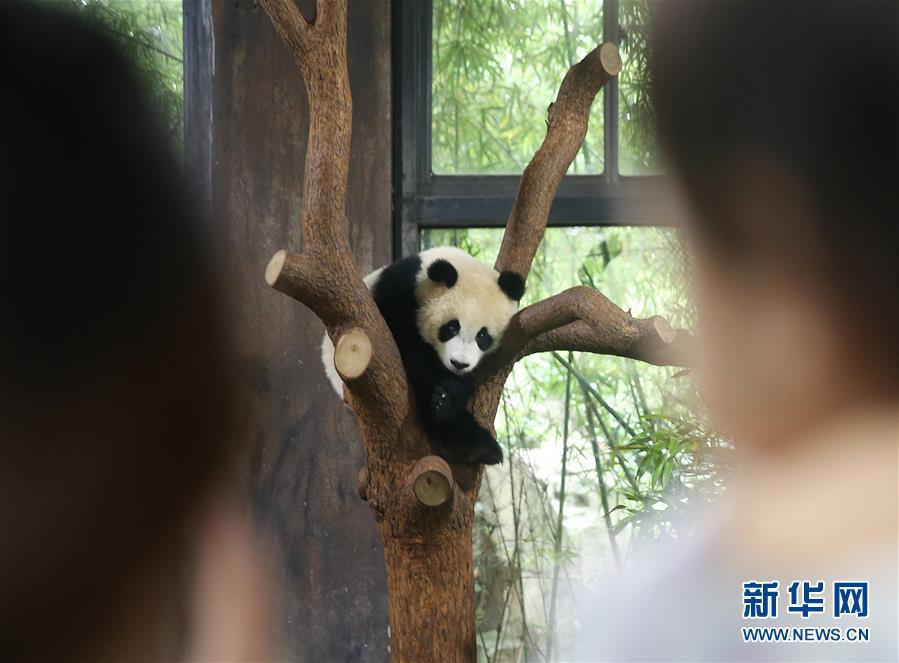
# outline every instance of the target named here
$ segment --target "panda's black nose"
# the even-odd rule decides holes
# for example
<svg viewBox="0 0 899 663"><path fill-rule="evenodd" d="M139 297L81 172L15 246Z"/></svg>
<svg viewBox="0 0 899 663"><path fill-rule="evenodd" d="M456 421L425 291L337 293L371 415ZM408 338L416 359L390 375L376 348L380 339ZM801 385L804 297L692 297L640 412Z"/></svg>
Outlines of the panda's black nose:
<svg viewBox="0 0 899 663"><path fill-rule="evenodd" d="M457 369L462 370L469 367L470 364L462 362L460 362L454 359L451 359L451 364Z"/></svg>

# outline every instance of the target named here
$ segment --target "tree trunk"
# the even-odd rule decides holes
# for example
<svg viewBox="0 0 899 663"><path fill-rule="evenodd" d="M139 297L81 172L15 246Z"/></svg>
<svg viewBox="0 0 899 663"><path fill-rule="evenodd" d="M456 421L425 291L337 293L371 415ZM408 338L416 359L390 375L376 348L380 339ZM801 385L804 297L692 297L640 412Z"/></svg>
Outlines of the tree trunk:
<svg viewBox="0 0 899 663"><path fill-rule="evenodd" d="M471 524L441 531L435 535L404 537L393 536L382 527L387 575L391 629L391 654L394 661L427 661L468 662L476 660L475 602L472 551L472 531Z"/></svg>

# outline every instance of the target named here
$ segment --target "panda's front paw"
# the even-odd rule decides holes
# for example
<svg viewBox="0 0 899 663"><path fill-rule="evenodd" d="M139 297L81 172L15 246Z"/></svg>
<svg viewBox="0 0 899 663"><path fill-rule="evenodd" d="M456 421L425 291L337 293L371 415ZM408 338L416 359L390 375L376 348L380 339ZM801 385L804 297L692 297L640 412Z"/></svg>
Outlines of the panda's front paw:
<svg viewBox="0 0 899 663"><path fill-rule="evenodd" d="M452 413L452 398L448 390L440 385L436 385L432 392L430 406L430 413L433 420L439 422L444 422L450 420Z"/></svg>

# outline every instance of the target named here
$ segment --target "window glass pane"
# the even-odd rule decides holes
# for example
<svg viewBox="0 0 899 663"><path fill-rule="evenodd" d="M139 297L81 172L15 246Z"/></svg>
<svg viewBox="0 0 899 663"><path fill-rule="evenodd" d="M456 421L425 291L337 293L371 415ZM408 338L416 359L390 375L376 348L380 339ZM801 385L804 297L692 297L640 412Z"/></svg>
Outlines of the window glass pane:
<svg viewBox="0 0 899 663"><path fill-rule="evenodd" d="M578 640L580 628L572 594L609 576L637 550L641 542L662 537L687 535L676 515L720 493L731 445L710 432L700 416L691 379L674 368L652 366L622 358L575 353L567 369L568 353L533 355L518 363L508 379L495 427L507 459L503 465L487 468L479 495L474 533L480 660L543 660L536 647L545 647L551 609L553 574L559 564L558 595L556 599L555 643L563 648ZM688 287L689 261L681 239L674 230L647 227L549 228L534 262L525 299L528 304L575 285L590 284L635 316L664 315L676 326L692 327L693 311ZM463 229L459 230L423 230L424 247L454 243L492 264L499 247L503 229ZM562 537L558 539L557 521L563 496L562 471L566 416L568 421ZM565 398L567 380L571 386L570 399Z"/></svg>
<svg viewBox="0 0 899 663"><path fill-rule="evenodd" d="M432 170L436 173L520 173L544 139L546 111L569 67L602 42L602 3L598 0L434 0L432 58ZM602 94L594 103L587 138L569 173L601 173L603 169L603 137Z"/></svg>
<svg viewBox="0 0 899 663"><path fill-rule="evenodd" d="M623 65L619 78L619 171L623 176L660 173L654 127L654 115L650 98L650 80L648 72L649 17L650 8L647 0L622 0L619 7L620 43Z"/></svg>

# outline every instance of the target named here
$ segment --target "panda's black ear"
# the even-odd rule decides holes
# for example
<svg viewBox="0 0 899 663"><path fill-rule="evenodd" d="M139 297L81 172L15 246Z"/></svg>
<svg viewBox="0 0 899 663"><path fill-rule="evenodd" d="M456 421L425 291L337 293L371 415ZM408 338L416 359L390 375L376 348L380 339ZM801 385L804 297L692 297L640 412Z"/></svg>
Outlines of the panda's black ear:
<svg viewBox="0 0 899 663"><path fill-rule="evenodd" d="M436 260L429 265L427 272L428 278L435 282L445 284L448 288L452 288L456 283L458 279L458 273L455 267L448 261L442 258Z"/></svg>
<svg viewBox="0 0 899 663"><path fill-rule="evenodd" d="M524 294L525 290L525 280L520 274L510 271L505 271L500 273L498 283L501 290L511 299L515 301L520 301Z"/></svg>

